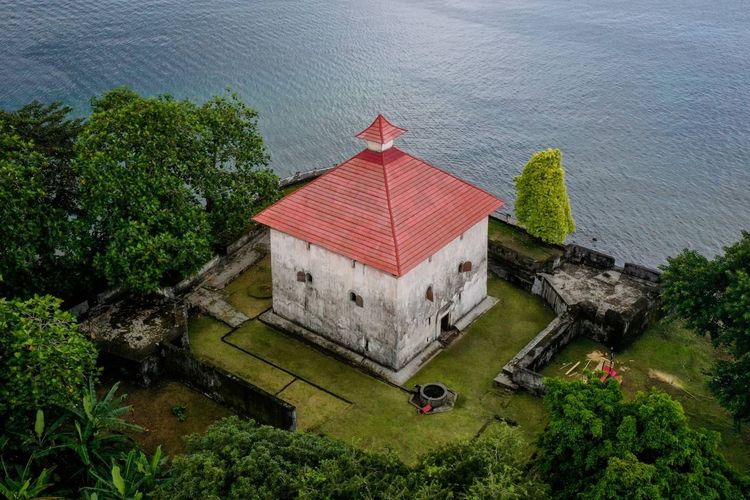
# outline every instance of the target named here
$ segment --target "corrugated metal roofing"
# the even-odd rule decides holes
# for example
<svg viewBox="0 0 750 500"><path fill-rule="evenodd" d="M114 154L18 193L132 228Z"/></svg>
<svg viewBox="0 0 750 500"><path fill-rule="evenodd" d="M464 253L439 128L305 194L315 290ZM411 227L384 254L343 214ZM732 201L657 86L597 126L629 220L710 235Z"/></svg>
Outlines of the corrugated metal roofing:
<svg viewBox="0 0 750 500"><path fill-rule="evenodd" d="M395 139L407 131L408 130L395 126L390 122L380 113L371 124L364 130L356 135L355 137L377 143L384 144Z"/></svg>
<svg viewBox="0 0 750 500"><path fill-rule="evenodd" d="M258 214L253 220L396 276L403 275L502 205L503 201L468 183L396 148L391 148L383 152L364 151Z"/></svg>

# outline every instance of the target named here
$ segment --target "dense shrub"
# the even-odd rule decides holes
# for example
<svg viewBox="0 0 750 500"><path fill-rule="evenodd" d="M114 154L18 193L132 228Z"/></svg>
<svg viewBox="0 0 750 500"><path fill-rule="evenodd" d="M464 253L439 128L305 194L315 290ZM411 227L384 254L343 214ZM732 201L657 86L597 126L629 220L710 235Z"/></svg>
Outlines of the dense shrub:
<svg viewBox="0 0 750 500"><path fill-rule="evenodd" d="M516 433L503 425L477 440L446 446L427 455L414 467L403 464L393 454L361 451L339 441L309 433L291 433L232 417L214 425L203 436L193 436L188 439L189 454L175 458L173 466L173 479L160 490L157 497L166 498L447 498L541 498L545 491L525 469L523 445Z"/></svg>
<svg viewBox="0 0 750 500"><path fill-rule="evenodd" d="M728 352L726 358L717 360L709 375L709 387L723 406L731 412L738 426L742 422L750 422L750 232L743 232L741 240L725 248L725 253L710 260L694 251L686 250L677 256L668 259L668 264L662 267L662 298L669 312L684 319L688 325L700 334L708 335L716 346Z"/></svg>
<svg viewBox="0 0 750 500"><path fill-rule="evenodd" d="M515 178L517 195L515 207L516 217L529 233L545 241L559 244L564 242L565 238L575 230L575 225L571 213L570 203L566 187L562 162L562 153L557 148L535 153L525 166L520 176Z"/></svg>
<svg viewBox="0 0 750 500"><path fill-rule="evenodd" d="M3 365L0 375L0 418L8 429L10 422L19 419L24 421L38 408L48 408L54 406L71 406L84 392L88 379L96 377L96 364L97 352L94 345L79 331L77 323L73 316L61 310L60 300L47 296L24 300L9 300L0 298L0 359Z"/></svg>
<svg viewBox="0 0 750 500"><path fill-rule="evenodd" d="M588 382L569 382L553 379L545 381L548 390L544 403L551 421L539 440L537 462L544 479L551 484L555 497L566 498L708 498L742 499L750 492L750 484L731 469L717 451L719 437L718 433L689 428L682 406L666 394L655 390L638 394L632 402L623 400L619 385L614 379L602 384L594 377Z"/></svg>

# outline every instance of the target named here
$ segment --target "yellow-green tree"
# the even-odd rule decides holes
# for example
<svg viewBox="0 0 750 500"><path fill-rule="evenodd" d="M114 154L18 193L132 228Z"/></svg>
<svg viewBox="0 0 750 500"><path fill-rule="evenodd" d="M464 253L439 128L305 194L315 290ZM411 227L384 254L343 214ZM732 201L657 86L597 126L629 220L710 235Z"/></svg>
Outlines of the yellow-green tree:
<svg viewBox="0 0 750 500"><path fill-rule="evenodd" d="M529 233L547 242L560 244L564 242L565 238L575 230L575 224L571 214L570 204L565 183L562 161L562 152L558 149L549 149L534 154L524 168L520 176L515 177L517 199L515 206L516 217Z"/></svg>

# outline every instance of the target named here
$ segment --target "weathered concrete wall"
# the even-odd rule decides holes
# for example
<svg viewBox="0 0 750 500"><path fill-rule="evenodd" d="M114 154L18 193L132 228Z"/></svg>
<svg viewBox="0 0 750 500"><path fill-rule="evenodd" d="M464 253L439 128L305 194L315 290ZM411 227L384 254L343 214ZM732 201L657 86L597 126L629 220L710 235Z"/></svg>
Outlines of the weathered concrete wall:
<svg viewBox="0 0 750 500"><path fill-rule="evenodd" d="M448 313L451 324L468 312L486 296L487 246L487 219L478 223L399 279L391 275L275 230L271 230L271 248L274 312L383 365L398 371L440 334L440 319ZM472 271L460 273L457 266L466 261L472 261ZM311 275L312 282L299 282L296 275L300 272ZM350 292L362 297L362 308L350 299ZM432 284L434 301L426 300L426 290Z"/></svg>
<svg viewBox="0 0 750 500"><path fill-rule="evenodd" d="M160 371L168 374L185 384L194 388L216 401L233 409L242 415L262 423L289 430L296 430L296 411L295 407L267 392L221 369L205 364L193 357L189 351L168 344L161 347L161 356Z"/></svg>
<svg viewBox="0 0 750 500"><path fill-rule="evenodd" d="M575 319L566 313L557 317L509 361L503 368L501 373L495 380L496 384L508 386L508 380L513 384L535 394L543 394L544 390L541 376L537 373L548 364L552 357L574 339L579 333Z"/></svg>
<svg viewBox="0 0 750 500"><path fill-rule="evenodd" d="M651 301L656 299L645 297L623 311L617 311L610 309L603 311L597 310L593 303L586 307L582 303L577 309L577 326L581 334L617 351L624 349L643 333L654 322L658 319L659 311L658 304Z"/></svg>
<svg viewBox="0 0 750 500"><path fill-rule="evenodd" d="M498 242L490 240L488 244L489 268L493 273L509 282L513 283L528 291L530 291L534 283L535 278L538 273L550 273L559 267L562 261L562 256L553 256L541 262L520 254L514 250L504 246ZM502 222L509 224L501 219L497 219Z"/></svg>
<svg viewBox="0 0 750 500"><path fill-rule="evenodd" d="M560 315L564 313L568 310L568 305L564 299L545 277L544 273L535 277L534 283L531 289L531 293L540 296L552 309L556 314Z"/></svg>
<svg viewBox="0 0 750 500"><path fill-rule="evenodd" d="M598 251L594 250L575 244L568 244L565 248L565 259L569 262L578 264L582 264L599 269L612 269L615 265L615 258L611 256Z"/></svg>
<svg viewBox="0 0 750 500"><path fill-rule="evenodd" d="M660 283L661 279L661 273L660 271L643 266L631 263L625 263L622 273L628 275L653 283Z"/></svg>
<svg viewBox="0 0 750 500"><path fill-rule="evenodd" d="M396 306L397 286L395 277L368 266L275 230L271 230L271 250L273 293L273 311L281 316L300 324L332 341L343 345L386 366L394 367L397 363ZM297 282L297 272L310 273L313 282ZM351 292L361 296L363 301L362 308L349 299Z"/></svg>
<svg viewBox="0 0 750 500"><path fill-rule="evenodd" d="M396 323L399 341L397 365L402 366L407 363L431 342L437 339L441 332L441 318L447 314L451 325L470 311L487 296L487 230L488 220L485 218L416 267L398 279L398 297L397 304L400 320ZM459 264L466 261L472 262L472 270L468 272L458 272ZM426 300L426 290L432 285L433 301Z"/></svg>

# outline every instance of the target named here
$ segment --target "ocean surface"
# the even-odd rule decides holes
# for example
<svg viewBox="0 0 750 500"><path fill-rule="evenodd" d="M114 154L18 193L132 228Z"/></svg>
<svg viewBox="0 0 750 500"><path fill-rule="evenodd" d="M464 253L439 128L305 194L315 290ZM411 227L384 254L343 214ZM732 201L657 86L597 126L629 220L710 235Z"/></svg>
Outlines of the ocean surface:
<svg viewBox="0 0 750 500"><path fill-rule="evenodd" d="M15 108L31 100L61 100L86 115L90 97L118 85L128 85L145 94L167 93L200 101L231 86L257 109L275 170L281 175L335 164L356 153L362 146L353 136L380 112L409 131L396 145L489 190L513 205L514 178L534 151L554 146L563 150L570 196L578 230L572 240L612 253L619 259L655 266L686 246L712 255L750 229L750 3L746 0L450 0L263 0L0 0L0 107Z"/></svg>

